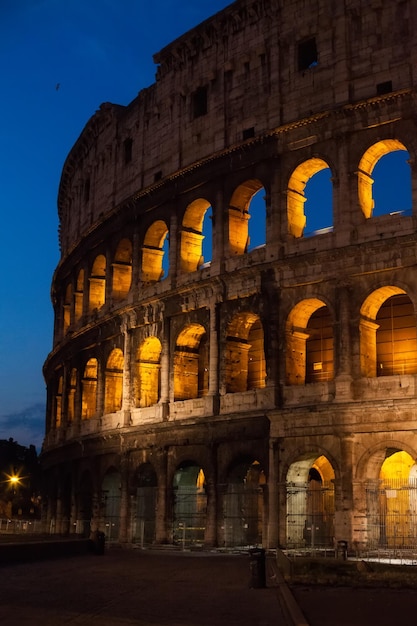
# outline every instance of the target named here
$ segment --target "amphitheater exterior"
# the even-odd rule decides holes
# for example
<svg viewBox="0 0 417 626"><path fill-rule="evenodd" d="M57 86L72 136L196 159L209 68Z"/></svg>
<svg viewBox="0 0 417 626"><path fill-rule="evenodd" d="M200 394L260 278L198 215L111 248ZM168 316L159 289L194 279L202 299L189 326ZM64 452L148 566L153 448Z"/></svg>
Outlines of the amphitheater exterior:
<svg viewBox="0 0 417 626"><path fill-rule="evenodd" d="M41 457L45 474L44 524L54 533L86 533L99 527L111 540L130 543L228 547L258 545L270 548L330 547L345 539L353 550L417 548L417 177L416 158L417 8L415 1L346 0L238 0L155 54L156 80L127 106L104 103L87 123L64 163L58 198L61 256L51 284L55 319L53 348L44 365L47 394L46 433ZM405 161L405 175L388 168L388 189L409 192L410 205L378 210L376 168L398 156ZM327 181L317 204L309 203L312 181L321 175Z"/></svg>

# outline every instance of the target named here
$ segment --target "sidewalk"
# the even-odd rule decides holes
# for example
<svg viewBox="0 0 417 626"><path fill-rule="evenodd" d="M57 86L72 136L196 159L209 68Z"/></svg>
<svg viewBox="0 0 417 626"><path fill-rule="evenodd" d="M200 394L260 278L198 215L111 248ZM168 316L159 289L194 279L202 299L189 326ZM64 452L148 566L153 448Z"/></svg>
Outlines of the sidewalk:
<svg viewBox="0 0 417 626"><path fill-rule="evenodd" d="M112 626L235 626L284 626L288 623L280 605L274 572L267 568L267 587L263 589L250 589L249 557L245 555L227 555L215 553L194 553L112 548L107 550L103 556L95 555L77 556L30 563L1 566L2 581L0 592L0 623L4 626L61 626L66 624Z"/></svg>

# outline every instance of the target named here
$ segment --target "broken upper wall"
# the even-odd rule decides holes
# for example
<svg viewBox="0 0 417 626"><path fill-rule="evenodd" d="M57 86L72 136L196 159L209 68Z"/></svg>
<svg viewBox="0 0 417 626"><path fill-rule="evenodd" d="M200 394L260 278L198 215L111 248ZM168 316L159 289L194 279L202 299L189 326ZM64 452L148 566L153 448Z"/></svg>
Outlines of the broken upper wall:
<svg viewBox="0 0 417 626"><path fill-rule="evenodd" d="M411 25L417 22L417 8L413 0L399 0L387 3L383 0L239 0L165 47L153 57L158 66L155 84L140 93L128 107L106 104L92 117L69 155L64 167L59 194L62 255L66 255L88 231L115 209L121 208L129 198L140 202L140 194L181 170L252 138L271 132L277 127L385 93L413 87L416 61L416 37Z"/></svg>

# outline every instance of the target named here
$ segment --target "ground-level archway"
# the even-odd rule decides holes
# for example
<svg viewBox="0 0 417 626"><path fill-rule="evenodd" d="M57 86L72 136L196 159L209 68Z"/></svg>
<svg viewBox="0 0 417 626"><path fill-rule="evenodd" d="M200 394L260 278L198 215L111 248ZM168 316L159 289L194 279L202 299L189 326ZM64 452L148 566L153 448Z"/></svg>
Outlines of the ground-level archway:
<svg viewBox="0 0 417 626"><path fill-rule="evenodd" d="M334 541L334 481L335 475L332 465L324 455L318 456L313 453L305 455L292 463L287 474L287 484L286 491L287 495L286 530L287 535L286 540L287 548L300 548L333 547Z"/></svg>
<svg viewBox="0 0 417 626"><path fill-rule="evenodd" d="M189 461L181 464L175 472L173 479L173 541L175 544L188 545L203 545L206 526L207 497L206 493L205 476L202 468L193 462Z"/></svg>

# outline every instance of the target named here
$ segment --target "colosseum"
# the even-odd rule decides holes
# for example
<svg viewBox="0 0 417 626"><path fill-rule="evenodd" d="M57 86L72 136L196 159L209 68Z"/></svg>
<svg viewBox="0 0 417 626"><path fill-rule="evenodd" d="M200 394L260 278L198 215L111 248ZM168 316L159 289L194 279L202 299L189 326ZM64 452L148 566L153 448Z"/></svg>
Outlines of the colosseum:
<svg viewBox="0 0 417 626"><path fill-rule="evenodd" d="M55 319L53 347L43 368L47 387L46 431L42 454L46 485L45 524L54 533L83 533L100 528L110 541L200 547L331 548L346 540L352 550L417 548L417 214L416 119L417 7L413 0L288 0L237 0L155 54L156 81L126 106L104 103L86 124L64 163L58 197L61 257L51 285ZM387 189L394 190L394 203L381 204ZM314 181L321 183L314 203ZM399 203L405 189L409 203Z"/></svg>

